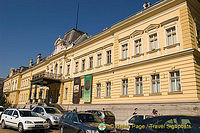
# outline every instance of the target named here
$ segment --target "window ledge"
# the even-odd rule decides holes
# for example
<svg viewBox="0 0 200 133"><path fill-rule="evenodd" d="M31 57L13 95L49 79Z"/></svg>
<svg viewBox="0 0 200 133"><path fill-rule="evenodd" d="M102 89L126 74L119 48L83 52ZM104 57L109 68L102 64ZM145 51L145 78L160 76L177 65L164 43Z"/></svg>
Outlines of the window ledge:
<svg viewBox="0 0 200 133"><path fill-rule="evenodd" d="M149 96L163 95L162 94L161 92L160 92L158 93L150 93Z"/></svg>
<svg viewBox="0 0 200 133"><path fill-rule="evenodd" d="M183 94L183 92L181 91L178 91L174 92L168 92L168 95L174 95L179 94Z"/></svg>
<svg viewBox="0 0 200 133"><path fill-rule="evenodd" d="M176 44L169 45L164 47L163 49L167 49L172 48L178 46L180 46L180 43L174 43Z"/></svg>
<svg viewBox="0 0 200 133"><path fill-rule="evenodd" d="M133 56L131 57L134 58L144 55L144 53L139 53L141 54L137 54Z"/></svg>
<svg viewBox="0 0 200 133"><path fill-rule="evenodd" d="M154 53L161 50L160 47L159 49L155 49L147 52L149 54Z"/></svg>
<svg viewBox="0 0 200 133"><path fill-rule="evenodd" d="M144 94L135 94L132 96L137 97L144 96Z"/></svg>
<svg viewBox="0 0 200 133"><path fill-rule="evenodd" d="M125 97L129 97L129 95L120 95L120 97L123 97L121 98Z"/></svg>
<svg viewBox="0 0 200 133"><path fill-rule="evenodd" d="M95 68L99 68L103 66L101 64L100 66L96 66Z"/></svg>
<svg viewBox="0 0 200 133"><path fill-rule="evenodd" d="M113 63L106 63L108 64L104 64L104 66L108 66L112 64Z"/></svg>
<svg viewBox="0 0 200 133"><path fill-rule="evenodd" d="M93 97L96 99L101 99L101 97Z"/></svg>
<svg viewBox="0 0 200 133"><path fill-rule="evenodd" d="M86 70L82 70L79 72L84 72Z"/></svg>
<svg viewBox="0 0 200 133"><path fill-rule="evenodd" d="M131 58L129 57L125 58L120 59L120 61L123 61Z"/></svg>
<svg viewBox="0 0 200 133"><path fill-rule="evenodd" d="M79 72L74 72L74 74L77 74Z"/></svg>
<svg viewBox="0 0 200 133"><path fill-rule="evenodd" d="M106 96L103 98L107 99L111 98L111 96Z"/></svg>
<svg viewBox="0 0 200 133"><path fill-rule="evenodd" d="M89 68L86 70L92 70L94 68Z"/></svg>

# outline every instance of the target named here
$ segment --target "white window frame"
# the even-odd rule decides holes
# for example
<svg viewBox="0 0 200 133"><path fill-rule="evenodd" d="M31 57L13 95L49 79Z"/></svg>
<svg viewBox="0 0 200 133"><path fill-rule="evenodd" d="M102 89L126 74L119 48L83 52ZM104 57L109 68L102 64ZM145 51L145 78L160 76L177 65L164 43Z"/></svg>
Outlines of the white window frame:
<svg viewBox="0 0 200 133"><path fill-rule="evenodd" d="M156 50L160 48L159 43L159 38L158 29L154 29L150 31L147 33L147 51L149 52L154 50L151 50L150 41L150 36L156 34L157 34L157 48L154 49Z"/></svg>
<svg viewBox="0 0 200 133"><path fill-rule="evenodd" d="M162 27L164 27L164 38L165 42L164 40L165 47L168 46L175 45L173 44L168 45L167 38L167 29L169 29L173 27L175 27L176 31L176 43L174 44L178 44L179 42L178 28L177 23L175 22L173 22L168 24Z"/></svg>
<svg viewBox="0 0 200 133"><path fill-rule="evenodd" d="M92 69L95 67L94 66L94 56L92 55L88 57L88 69ZM92 68L91 67L90 61L92 61L89 59L93 58L93 61Z"/></svg>
<svg viewBox="0 0 200 133"><path fill-rule="evenodd" d="M122 85L121 94L123 96L128 96L128 82L129 84L128 79L129 78L126 78L121 80L122 81ZM125 90L127 91L124 91L124 86L123 82L124 80L127 81L125 84ZM126 94L123 93L126 92Z"/></svg>
<svg viewBox="0 0 200 133"><path fill-rule="evenodd" d="M142 95L144 94L143 79L143 77L142 76L138 76L136 77L135 78L135 94L138 95ZM139 92L141 93L138 94L137 91L137 85L139 82ZM137 81L137 78L139 78L139 81ZM142 78L142 81L140 81L140 78ZM141 88L141 84L142 82L142 86ZM142 94L141 92L142 89Z"/></svg>
<svg viewBox="0 0 200 133"><path fill-rule="evenodd" d="M81 71L85 71L86 67L86 60L87 59L83 58L81 60ZM83 67L83 59L84 61L84 70Z"/></svg>
<svg viewBox="0 0 200 133"><path fill-rule="evenodd" d="M111 97L111 85L112 85L111 81L107 81L109 82L106 82L106 97ZM110 83L110 86L108 86L108 83ZM109 96L108 93L108 89L109 89ZM108 87L109 87L109 88L108 88Z"/></svg>
<svg viewBox="0 0 200 133"><path fill-rule="evenodd" d="M74 73L78 73L79 72L79 61L77 59L75 62L75 65ZM77 65L78 63L78 66L75 66Z"/></svg>
<svg viewBox="0 0 200 133"><path fill-rule="evenodd" d="M139 36L135 36L133 39L133 56L138 55L136 54L136 50L135 47L136 49L135 45L135 41L139 40L140 38L141 40L141 53L138 54L142 54L143 52L143 42L142 35L137 35Z"/></svg>
<svg viewBox="0 0 200 133"><path fill-rule="evenodd" d="M106 48L104 52L105 52L104 57L104 63L105 65L108 64L107 59L107 51L111 51L111 63L112 63L113 58L112 60L113 56L112 57L113 53L112 52L113 52L112 47L107 47L109 48Z"/></svg>
<svg viewBox="0 0 200 133"><path fill-rule="evenodd" d="M101 86L102 87L101 83L97 83L96 86L97 84L96 91L96 98L101 98ZM100 86L100 87L98 86L99 84ZM99 91L100 89L100 93Z"/></svg>
<svg viewBox="0 0 200 133"><path fill-rule="evenodd" d="M97 56L96 68L97 67L98 67L102 66L102 53L100 52L96 54ZM99 56L97 55L101 55L100 61L100 65L99 62Z"/></svg>
<svg viewBox="0 0 200 133"><path fill-rule="evenodd" d="M161 85L160 74L158 73L154 73L156 74L152 74L151 77L151 93L154 94L161 93ZM153 91L153 82L157 83L156 84L156 92ZM155 76L155 80L154 81L152 76ZM157 75L159 75L159 79L157 79ZM158 87L158 81L159 83L159 90Z"/></svg>
<svg viewBox="0 0 200 133"><path fill-rule="evenodd" d="M174 92L182 92L181 79L181 71L179 70L173 70L175 71L170 71L169 74L169 89L170 87L169 92L173 93ZM175 72L174 73L176 72L179 71L179 77L176 76L176 74L174 80L175 78L175 90L172 90L172 86L171 81L172 77L171 79L171 72ZM177 81L178 77L180 81L180 88L181 86L180 91L177 91L178 89L176 85L177 83Z"/></svg>
<svg viewBox="0 0 200 133"><path fill-rule="evenodd" d="M120 43L120 60L123 59L127 59L129 56L129 45L130 45L128 40L126 40L121 42ZM122 53L123 55L122 50L122 46L125 45L127 44L127 48L128 48L127 52L127 56L128 57L124 58L123 57ZM112 55L112 50L111 53ZM112 57L111 56L111 58L112 58Z"/></svg>

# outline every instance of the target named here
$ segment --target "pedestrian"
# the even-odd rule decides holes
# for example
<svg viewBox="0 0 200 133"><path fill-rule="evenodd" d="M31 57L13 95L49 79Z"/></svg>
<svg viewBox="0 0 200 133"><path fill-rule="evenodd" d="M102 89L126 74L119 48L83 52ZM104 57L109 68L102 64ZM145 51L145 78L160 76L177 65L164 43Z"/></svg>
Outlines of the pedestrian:
<svg viewBox="0 0 200 133"><path fill-rule="evenodd" d="M134 115L136 115L138 110L138 108L135 108L133 114Z"/></svg>
<svg viewBox="0 0 200 133"><path fill-rule="evenodd" d="M152 115L156 115L155 114L156 109L153 109L152 114Z"/></svg>
<svg viewBox="0 0 200 133"><path fill-rule="evenodd" d="M155 111L154 115L157 116L158 116L158 110L155 110Z"/></svg>
<svg viewBox="0 0 200 133"><path fill-rule="evenodd" d="M77 112L77 107L75 107L75 110L74 108L73 112Z"/></svg>

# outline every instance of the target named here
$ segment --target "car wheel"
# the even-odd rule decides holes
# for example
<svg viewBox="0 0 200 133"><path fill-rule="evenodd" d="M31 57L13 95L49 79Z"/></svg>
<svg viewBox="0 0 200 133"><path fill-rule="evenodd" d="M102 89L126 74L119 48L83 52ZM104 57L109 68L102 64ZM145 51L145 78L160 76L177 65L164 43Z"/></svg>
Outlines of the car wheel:
<svg viewBox="0 0 200 133"><path fill-rule="evenodd" d="M81 131L77 132L79 133L83 133L82 129Z"/></svg>
<svg viewBox="0 0 200 133"><path fill-rule="evenodd" d="M64 127L62 125L60 128L60 133L64 133Z"/></svg>
<svg viewBox="0 0 200 133"><path fill-rule="evenodd" d="M49 125L50 128L52 125L51 119L50 121L48 118L47 122Z"/></svg>
<svg viewBox="0 0 200 133"><path fill-rule="evenodd" d="M5 121L3 120L1 124L2 129L5 129L6 127Z"/></svg>
<svg viewBox="0 0 200 133"><path fill-rule="evenodd" d="M18 131L19 133L23 133L24 132L23 125L22 123L19 123L18 127Z"/></svg>

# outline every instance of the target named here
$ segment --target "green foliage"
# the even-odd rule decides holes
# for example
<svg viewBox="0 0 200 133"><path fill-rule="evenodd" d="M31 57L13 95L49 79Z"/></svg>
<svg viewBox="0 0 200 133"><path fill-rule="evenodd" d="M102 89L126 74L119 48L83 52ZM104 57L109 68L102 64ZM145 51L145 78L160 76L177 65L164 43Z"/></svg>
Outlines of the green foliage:
<svg viewBox="0 0 200 133"><path fill-rule="evenodd" d="M0 94L0 106L2 106L6 108L10 107L11 105L7 100L5 96L1 91Z"/></svg>

